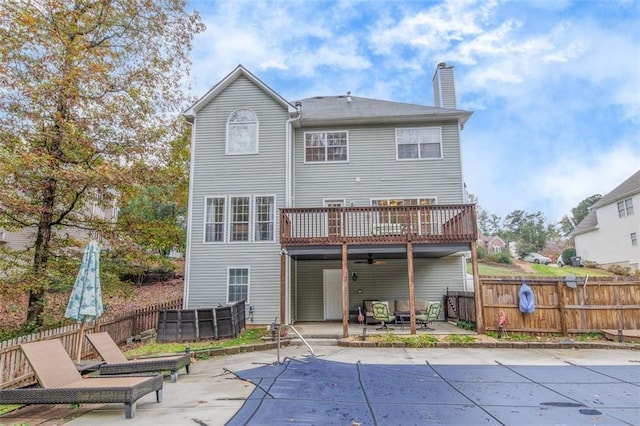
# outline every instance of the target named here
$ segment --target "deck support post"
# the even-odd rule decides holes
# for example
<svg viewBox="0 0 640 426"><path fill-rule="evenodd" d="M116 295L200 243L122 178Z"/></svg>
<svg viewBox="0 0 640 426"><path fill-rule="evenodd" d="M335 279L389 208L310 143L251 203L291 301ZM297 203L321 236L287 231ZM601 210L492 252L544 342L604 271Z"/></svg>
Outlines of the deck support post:
<svg viewBox="0 0 640 426"><path fill-rule="evenodd" d="M413 250L412 243L409 239L407 242L407 263L408 275L409 297L409 301L410 323L411 334L416 334L416 324L415 301L415 280L414 273L413 254Z"/></svg>
<svg viewBox="0 0 640 426"><path fill-rule="evenodd" d="M475 240L471 242L471 256L473 275L474 289L474 293L476 316L476 330L478 334L485 334L485 328L483 316L482 289L481 284L479 277L478 265L477 256L477 243Z"/></svg>
<svg viewBox="0 0 640 426"><path fill-rule="evenodd" d="M342 314L343 334L343 338L348 338L348 329L349 311L348 307L349 303L349 299L348 288L349 284L348 261L348 246L345 242L342 245Z"/></svg>

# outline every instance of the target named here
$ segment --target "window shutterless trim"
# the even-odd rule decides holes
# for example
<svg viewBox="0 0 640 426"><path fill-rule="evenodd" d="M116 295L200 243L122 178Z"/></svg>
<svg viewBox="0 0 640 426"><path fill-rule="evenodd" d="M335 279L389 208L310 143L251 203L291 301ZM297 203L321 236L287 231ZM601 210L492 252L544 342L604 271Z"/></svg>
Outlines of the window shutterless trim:
<svg viewBox="0 0 640 426"><path fill-rule="evenodd" d="M267 243L272 243L276 241L277 207L277 199L275 194L257 194L253 196L252 204L253 206L252 224L253 234L253 242L258 244ZM274 200L271 208L272 218L272 224L273 228L272 237L270 240L258 240L256 237L256 227L258 223L257 219L258 211L256 200L259 197L270 197ZM266 222L259 222L262 223L268 223Z"/></svg>
<svg viewBox="0 0 640 426"><path fill-rule="evenodd" d="M408 161L431 160L438 160L444 158L443 147L442 126L428 126L426 127L409 127L395 128L396 159L398 161ZM431 129L438 129L439 131L438 142L440 154L438 157L422 157L420 149L420 143L406 143L400 144L398 141L398 135L399 131L408 130L429 130ZM418 156L415 158L400 158L399 153L399 145L417 145L418 152ZM434 141L429 143L435 143Z"/></svg>
<svg viewBox="0 0 640 426"><path fill-rule="evenodd" d="M227 227L227 240L228 244L247 244L253 242L252 233L252 215L253 195L228 195L228 213L226 225ZM232 240L232 224L236 223L240 224L246 222L233 222L232 211L232 199L236 199L238 198L248 198L248 206L249 210L248 215L248 220L247 224L248 228L247 234L248 233L246 240Z"/></svg>
<svg viewBox="0 0 640 426"><path fill-rule="evenodd" d="M254 155L259 153L259 121L256 113L252 109L244 107L245 108L239 108L231 112L227 118L226 127L225 150L225 155L233 156L240 155ZM229 147L229 143L230 139L229 136L230 124L255 124L255 141L252 142L255 144L255 150L251 151L239 152L230 152ZM231 117L237 112L244 110L252 113L255 121L248 121L230 122Z"/></svg>
<svg viewBox="0 0 640 426"><path fill-rule="evenodd" d="M348 163L349 161L349 130L326 130L324 131L308 131L303 133L303 164L307 164ZM346 160L328 160L328 154L329 146L326 140L327 139L326 135L330 133L345 133L346 139ZM325 134L324 156L324 160L317 160L307 161L307 147L306 142L307 134Z"/></svg>
<svg viewBox="0 0 640 426"><path fill-rule="evenodd" d="M228 200L226 195L216 195L212 196L204 196L203 227L203 235L202 240L203 244L225 244L227 239L227 212ZM208 200L211 199L223 199L222 224L222 233L223 233L221 241L207 241L207 225L211 223L215 224L220 222L207 222L207 214Z"/></svg>
<svg viewBox="0 0 640 426"><path fill-rule="evenodd" d="M245 303L248 304L250 303L251 275L251 266L227 266L226 293L226 303L232 303L229 298L230 280L230 270L234 269L245 270L247 271L247 285L246 283L247 291L247 297Z"/></svg>

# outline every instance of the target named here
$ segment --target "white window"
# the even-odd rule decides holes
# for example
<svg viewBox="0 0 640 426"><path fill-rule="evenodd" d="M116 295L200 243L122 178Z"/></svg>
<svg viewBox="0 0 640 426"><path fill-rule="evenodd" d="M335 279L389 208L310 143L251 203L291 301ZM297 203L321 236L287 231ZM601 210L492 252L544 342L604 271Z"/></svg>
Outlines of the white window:
<svg viewBox="0 0 640 426"><path fill-rule="evenodd" d="M634 232L630 234L631 240L631 245L634 246L638 246L637 234Z"/></svg>
<svg viewBox="0 0 640 426"><path fill-rule="evenodd" d="M396 134L397 160L420 159L437 159L442 158L442 140L440 127L425 127L423 128L400 128L396 129Z"/></svg>
<svg viewBox="0 0 640 426"><path fill-rule="evenodd" d="M343 162L348 161L348 131L334 131L332 132L307 132L304 134L305 150L305 162Z"/></svg>
<svg viewBox="0 0 640 426"><path fill-rule="evenodd" d="M275 217L275 196L256 196L254 202L255 220L254 218L255 230L255 241L274 241Z"/></svg>
<svg viewBox="0 0 640 426"><path fill-rule="evenodd" d="M205 234L204 241L208 243L213 242L224 242L225 238L224 230L225 228L225 197L217 197L213 198L206 198L205 203Z"/></svg>
<svg viewBox="0 0 640 426"><path fill-rule="evenodd" d="M618 210L620 219L621 218L627 216L629 216L633 214L633 209L632 198L628 198L617 203Z"/></svg>
<svg viewBox="0 0 640 426"><path fill-rule="evenodd" d="M228 303L243 301L247 303L249 302L248 297L249 292L250 272L248 267L230 267L228 270Z"/></svg>
<svg viewBox="0 0 640 426"><path fill-rule="evenodd" d="M230 155L251 154L258 154L258 121L256 116L250 109L240 109L235 111L229 116L227 124L227 137L226 154Z"/></svg>
<svg viewBox="0 0 640 426"><path fill-rule="evenodd" d="M229 234L231 242L244 242L249 241L250 237L249 233L250 227L250 197L246 196L247 197L230 197L230 220L229 218L230 227Z"/></svg>

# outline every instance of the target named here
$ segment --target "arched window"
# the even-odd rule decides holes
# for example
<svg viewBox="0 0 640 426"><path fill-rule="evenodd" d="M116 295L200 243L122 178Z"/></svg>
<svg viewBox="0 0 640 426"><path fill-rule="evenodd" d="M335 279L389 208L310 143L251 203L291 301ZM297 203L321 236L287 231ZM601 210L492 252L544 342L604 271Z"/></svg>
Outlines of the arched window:
<svg viewBox="0 0 640 426"><path fill-rule="evenodd" d="M227 137L226 154L230 155L247 154L258 154L258 121L256 115L250 109L238 109L229 115L227 126Z"/></svg>

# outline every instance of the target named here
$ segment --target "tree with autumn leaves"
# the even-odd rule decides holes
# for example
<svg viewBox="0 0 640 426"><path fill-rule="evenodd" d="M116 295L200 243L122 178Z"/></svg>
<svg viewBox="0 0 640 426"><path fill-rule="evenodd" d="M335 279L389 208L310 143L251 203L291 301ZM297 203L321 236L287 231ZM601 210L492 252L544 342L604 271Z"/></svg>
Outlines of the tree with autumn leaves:
<svg viewBox="0 0 640 426"><path fill-rule="evenodd" d="M6 230L33 229L34 236L29 263L4 271L21 282L29 292L28 322L39 325L45 295L53 280L50 264L63 255L78 235L98 235L113 247L134 245L133 219L124 224L95 213L95 209L107 210L140 198L145 189L163 186L173 142L183 140L184 131L176 120L186 101L182 88L189 71L191 43L194 35L204 29L197 13L186 13L184 0L15 0L0 3L0 227Z"/></svg>

